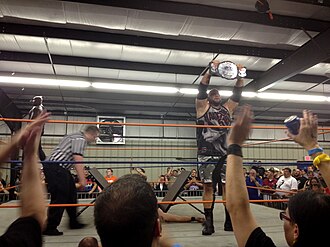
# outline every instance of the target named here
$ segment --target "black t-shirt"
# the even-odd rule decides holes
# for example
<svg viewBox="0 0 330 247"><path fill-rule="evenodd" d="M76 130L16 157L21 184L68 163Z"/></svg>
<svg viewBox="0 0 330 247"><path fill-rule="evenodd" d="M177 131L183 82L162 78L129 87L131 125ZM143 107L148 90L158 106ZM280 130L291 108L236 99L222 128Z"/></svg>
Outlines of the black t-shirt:
<svg viewBox="0 0 330 247"><path fill-rule="evenodd" d="M275 247L275 245L270 237L267 236L260 227L255 228L249 237L249 238L245 246L246 247Z"/></svg>
<svg viewBox="0 0 330 247"><path fill-rule="evenodd" d="M37 220L33 217L24 217L18 219L12 223L4 234L0 238L0 247L42 247L42 235L41 228Z"/></svg>
<svg viewBox="0 0 330 247"><path fill-rule="evenodd" d="M296 178L298 185L298 190L303 189L306 181L309 180L305 177L300 177Z"/></svg>

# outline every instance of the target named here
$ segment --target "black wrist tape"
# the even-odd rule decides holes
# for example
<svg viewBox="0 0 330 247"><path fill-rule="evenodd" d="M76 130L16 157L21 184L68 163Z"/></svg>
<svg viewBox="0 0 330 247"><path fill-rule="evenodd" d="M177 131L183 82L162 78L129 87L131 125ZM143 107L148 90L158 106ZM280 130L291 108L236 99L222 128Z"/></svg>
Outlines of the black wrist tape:
<svg viewBox="0 0 330 247"><path fill-rule="evenodd" d="M199 93L198 91L197 99L206 99L208 96L207 91L208 85L203 84L199 84L198 89Z"/></svg>
<svg viewBox="0 0 330 247"><path fill-rule="evenodd" d="M229 144L227 151L227 155L234 155L238 156L243 157L242 151L242 147L240 145L236 144L231 144L230 146Z"/></svg>
<svg viewBox="0 0 330 247"><path fill-rule="evenodd" d="M244 87L237 87L235 86L233 90L233 93L230 98L233 101L238 102L240 101L243 88Z"/></svg>

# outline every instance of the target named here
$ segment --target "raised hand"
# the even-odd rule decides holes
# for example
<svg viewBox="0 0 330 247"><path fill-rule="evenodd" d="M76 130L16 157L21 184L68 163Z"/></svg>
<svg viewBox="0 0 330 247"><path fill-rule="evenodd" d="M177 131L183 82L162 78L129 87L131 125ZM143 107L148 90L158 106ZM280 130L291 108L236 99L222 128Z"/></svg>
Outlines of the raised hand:
<svg viewBox="0 0 330 247"><path fill-rule="evenodd" d="M303 147L307 150L313 149L313 148L317 147L317 138L318 132L317 134L318 124L318 120L317 116L312 113L312 112L308 110L304 110L303 113L303 118L300 118L300 127L298 135L294 135L287 130L286 132L289 138L290 137L291 138L297 143Z"/></svg>
<svg viewBox="0 0 330 247"><path fill-rule="evenodd" d="M228 136L227 142L228 146L231 144L237 144L241 146L242 146L244 142L248 137L250 133L250 129L253 118L253 113L251 109L251 106L247 105L246 105L241 108L236 117L236 119L233 124Z"/></svg>
<svg viewBox="0 0 330 247"><path fill-rule="evenodd" d="M25 127L18 132L14 137L14 140L12 141L15 141L17 146L21 148L23 148L26 146L27 142L27 141L32 133L35 134L37 133L33 132L39 129L42 129L43 125L49 120L50 113L46 112L42 112L37 118Z"/></svg>

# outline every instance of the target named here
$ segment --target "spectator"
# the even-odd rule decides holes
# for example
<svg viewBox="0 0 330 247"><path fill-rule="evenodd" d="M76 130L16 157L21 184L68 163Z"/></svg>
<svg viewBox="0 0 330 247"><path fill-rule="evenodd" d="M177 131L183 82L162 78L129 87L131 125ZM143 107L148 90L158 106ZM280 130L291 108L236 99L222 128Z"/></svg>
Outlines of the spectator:
<svg viewBox="0 0 330 247"><path fill-rule="evenodd" d="M78 247L99 247L97 239L94 237L85 237L79 242Z"/></svg>
<svg viewBox="0 0 330 247"><path fill-rule="evenodd" d="M94 210L95 226L103 247L116 246L127 246L144 247L159 246L161 236L162 232L160 220L158 217L158 210L157 199L151 187L142 176L135 174L129 174L123 176L103 190L97 198L95 204Z"/></svg>
<svg viewBox="0 0 330 247"><path fill-rule="evenodd" d="M0 173L0 181L5 188L7 184L5 180L4 178L3 180L3 175L1 171Z"/></svg>
<svg viewBox="0 0 330 247"><path fill-rule="evenodd" d="M167 192L168 190L168 184L167 177L164 175L160 175L158 182L155 187L156 188L154 188L156 192L156 196L162 196L162 197L166 194L163 192Z"/></svg>
<svg viewBox="0 0 330 247"><path fill-rule="evenodd" d="M325 193L324 190L324 189L321 184L318 178L317 177L313 177L311 180L311 188L309 188L315 192L321 193Z"/></svg>
<svg viewBox="0 0 330 247"><path fill-rule="evenodd" d="M249 174L250 175L246 177L246 185L254 187L255 188L249 188L248 186L248 191L249 199L252 200L261 200L259 188L258 190L257 187L262 187L262 179L258 177L257 178L257 173L255 169L250 169Z"/></svg>
<svg viewBox="0 0 330 247"><path fill-rule="evenodd" d="M3 185L1 181L0 182L0 204L7 201L5 195L8 195L9 193L8 189L7 191L6 189L4 185Z"/></svg>
<svg viewBox="0 0 330 247"><path fill-rule="evenodd" d="M179 174L178 175L178 170L174 169L173 169L168 181L169 181L168 185L168 189L169 188L173 185L177 178Z"/></svg>
<svg viewBox="0 0 330 247"><path fill-rule="evenodd" d="M98 186L95 179L89 172L89 167L86 166L84 169L84 171L86 182L86 186L85 184L84 188L80 188L81 189L85 192L86 192L90 195L95 192L98 192ZM78 180L78 185L77 187L79 188L79 182Z"/></svg>
<svg viewBox="0 0 330 247"><path fill-rule="evenodd" d="M321 172L318 172L318 178L320 181L322 187L323 187L326 194L330 194L330 190L325 181L323 177Z"/></svg>
<svg viewBox="0 0 330 247"><path fill-rule="evenodd" d="M296 169L294 176L297 181L298 187L298 191L301 191L304 187L304 185L307 180L307 178L303 176L303 175L300 169Z"/></svg>
<svg viewBox="0 0 330 247"><path fill-rule="evenodd" d="M243 176L246 178L248 175L247 168L243 167Z"/></svg>
<svg viewBox="0 0 330 247"><path fill-rule="evenodd" d="M197 175L197 170L192 168L191 173L187 180L188 180L185 186L183 187L187 190L198 190L203 189L203 183L200 182L200 180Z"/></svg>
<svg viewBox="0 0 330 247"><path fill-rule="evenodd" d="M245 187L244 178L236 174L241 171L243 163L242 152L242 146L249 134L252 120L252 113L249 106L245 106L242 111L238 116L228 137L228 158L226 186L228 194L227 201L227 205L232 221L235 236L239 247L244 246L275 246L271 238L268 237L259 226L256 221L249 206L247 189ZM280 217L283 221L285 236L288 246L323 246L328 240L328 227L314 227L317 226L325 226L330 220L330 197L324 194L307 191L297 194L289 199L288 206L285 212L280 212ZM298 135L288 134L293 140L311 152L314 159L314 164L318 165L322 173L327 175L324 180L330 185L330 160L329 156L325 155L320 156L321 153L317 141L317 118L307 111L304 111L304 117L300 119L300 127Z"/></svg>
<svg viewBox="0 0 330 247"><path fill-rule="evenodd" d="M14 193L16 196L16 198L19 198L21 182L21 167L16 167L15 172L15 184Z"/></svg>
<svg viewBox="0 0 330 247"><path fill-rule="evenodd" d="M314 176L314 172L312 170L308 170L307 173L307 179L304 185L303 190L310 190L311 188L311 181Z"/></svg>
<svg viewBox="0 0 330 247"><path fill-rule="evenodd" d="M274 178L278 180L282 175L283 177L282 170L278 169L280 168L274 167L274 172L275 170L274 174Z"/></svg>
<svg viewBox="0 0 330 247"><path fill-rule="evenodd" d="M298 191L298 187L297 180L293 177L291 175L291 169L288 167L287 167L283 169L283 176L280 177L277 182L276 187L277 190L281 190L274 193L274 195L276 195L282 198L290 197L291 196ZM284 192L287 191L289 192Z"/></svg>
<svg viewBox="0 0 330 247"><path fill-rule="evenodd" d="M44 199L44 195L45 191L40 178L40 168L38 160L38 148L42 129L44 124L48 121L49 113L43 113L31 123L14 135L10 143L2 148L0 152L0 162L8 161L7 160L11 153L15 151L17 147L24 147L25 156L23 162L22 181L23 185L21 189L21 216L9 226L5 233L0 238L1 246L12 247L22 246L23 247L42 247L42 237L41 233L46 220L46 205Z"/></svg>
<svg viewBox="0 0 330 247"><path fill-rule="evenodd" d="M167 181L169 181L171 176L173 176L173 167L167 167L167 170L165 175L164 176L166 177Z"/></svg>
<svg viewBox="0 0 330 247"><path fill-rule="evenodd" d="M108 168L106 171L106 174L104 178L106 179L109 184L110 184L117 180L117 177L113 175L113 170L112 168Z"/></svg>
<svg viewBox="0 0 330 247"><path fill-rule="evenodd" d="M275 171L273 167L271 167L266 173L266 177L263 181L263 188L270 189L275 189L276 187L277 179L273 176L275 176ZM267 190L262 190L260 191L264 194L273 194L274 192L275 191Z"/></svg>

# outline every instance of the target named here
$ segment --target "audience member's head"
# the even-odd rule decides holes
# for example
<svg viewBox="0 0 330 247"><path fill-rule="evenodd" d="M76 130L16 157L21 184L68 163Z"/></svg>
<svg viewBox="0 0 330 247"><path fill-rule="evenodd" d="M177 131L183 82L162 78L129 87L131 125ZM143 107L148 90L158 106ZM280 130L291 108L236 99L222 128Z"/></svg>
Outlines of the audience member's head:
<svg viewBox="0 0 330 247"><path fill-rule="evenodd" d="M323 227L314 227L322 225L321 222L329 222L330 220L329 208L330 202L330 196L321 193L317 193L313 191L307 191L299 193L289 199L287 210L287 213L290 219L289 221L285 219L284 226L285 230L287 226L286 224L294 225L296 224L298 228L290 228L293 229L297 229L299 233L298 237L295 243L295 246L301 246L314 245L312 244L320 241L318 239L317 241L311 236L316 236L321 234L319 237L323 238L327 233L328 230ZM290 238L292 236L289 231L285 231L286 239L288 243L292 242Z"/></svg>
<svg viewBox="0 0 330 247"><path fill-rule="evenodd" d="M108 186L97 198L94 211L95 223L96 229L101 240L102 247L113 246L125 246L146 247L151 246L152 242L160 236L161 229L158 217L157 207L157 199L152 188L145 180L142 176L135 174L129 174L123 176L113 183Z"/></svg>
<svg viewBox="0 0 330 247"><path fill-rule="evenodd" d="M96 238L94 237L85 237L79 242L78 247L98 247L98 242Z"/></svg>

